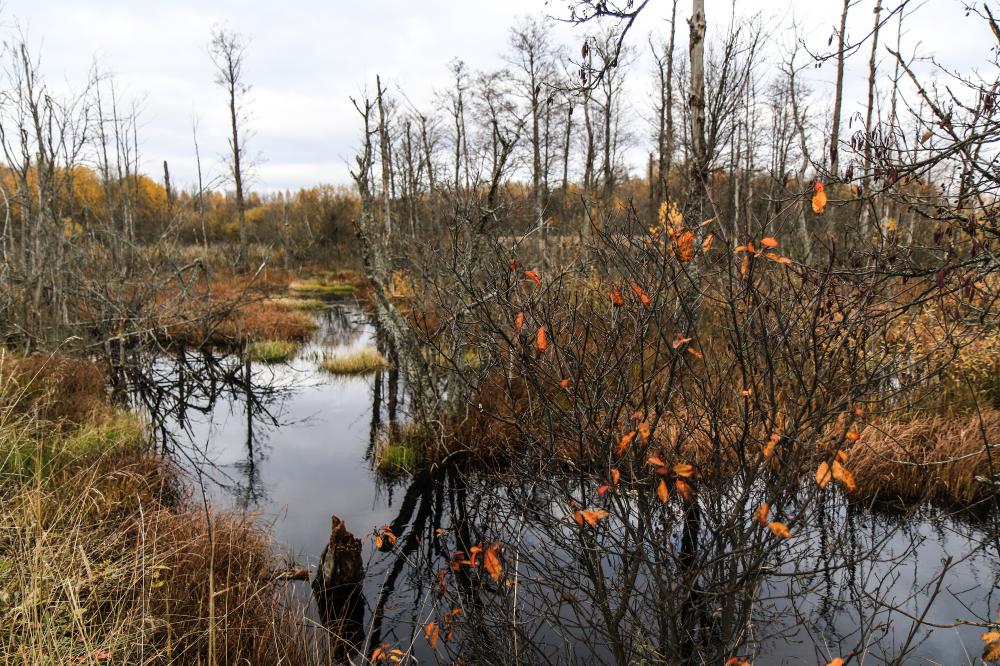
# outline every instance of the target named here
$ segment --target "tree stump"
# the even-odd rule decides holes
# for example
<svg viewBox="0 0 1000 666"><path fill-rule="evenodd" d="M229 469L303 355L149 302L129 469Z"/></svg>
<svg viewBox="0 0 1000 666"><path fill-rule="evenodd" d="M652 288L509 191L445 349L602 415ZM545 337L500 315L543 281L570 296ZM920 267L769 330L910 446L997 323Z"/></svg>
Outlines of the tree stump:
<svg viewBox="0 0 1000 666"><path fill-rule="evenodd" d="M338 656L343 656L358 649L362 643L364 614L363 593L364 572L361 554L361 541L352 534L341 519L334 515L331 519L331 529L330 540L323 550L316 576L312 582L312 589L322 623L331 632L334 652Z"/></svg>

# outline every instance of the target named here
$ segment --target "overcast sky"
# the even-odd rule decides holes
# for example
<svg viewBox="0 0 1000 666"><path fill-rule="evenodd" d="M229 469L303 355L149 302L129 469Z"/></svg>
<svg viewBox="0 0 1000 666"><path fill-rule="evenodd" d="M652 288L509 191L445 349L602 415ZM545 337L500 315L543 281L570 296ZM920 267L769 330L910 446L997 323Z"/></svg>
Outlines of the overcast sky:
<svg viewBox="0 0 1000 666"><path fill-rule="evenodd" d="M347 184L347 164L357 143L358 123L348 98L372 87L376 72L420 107L431 104L433 91L448 86L447 62L459 56L473 68L499 67L508 39L508 30L519 14L565 16L566 0L393 0L170 0L6 0L0 14L8 40L20 26L42 59L42 70L50 82L81 86L93 61L114 74L120 91L141 101L140 145L146 171L160 179L162 160L169 160L174 181L189 185L196 177L190 126L197 116L203 162L209 171L221 174L227 121L224 93L215 86L207 46L212 27L219 24L246 34L250 41L246 72L252 86L252 152L262 157L253 186L262 190L293 188L320 183ZM987 63L991 38L979 19L965 16L962 0L925 0L905 23L904 50L918 50L962 71ZM740 0L707 0L710 33L723 28L734 12L739 17L761 15L775 42L790 43L793 18L810 48L823 50L838 18L842 0ZM652 0L629 39L645 57L649 32L663 29L670 0ZM630 69L629 87L637 122L648 110L649 64L642 61ZM850 37L860 38L871 29L873 0L859 0L848 31ZM845 114L861 107L865 52L857 56ZM808 73L822 104L832 95L833 64ZM577 50L585 28L557 25L557 37ZM686 50L685 23L678 35L678 48ZM680 0L681 18L686 18L690 2ZM899 0L883 0L888 10ZM887 36L895 42L895 23Z"/></svg>

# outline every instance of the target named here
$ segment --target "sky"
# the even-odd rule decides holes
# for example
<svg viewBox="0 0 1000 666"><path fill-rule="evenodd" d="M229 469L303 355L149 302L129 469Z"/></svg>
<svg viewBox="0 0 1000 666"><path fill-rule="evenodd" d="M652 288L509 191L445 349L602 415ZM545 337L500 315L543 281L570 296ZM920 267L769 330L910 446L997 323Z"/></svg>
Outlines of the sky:
<svg viewBox="0 0 1000 666"><path fill-rule="evenodd" d="M93 63L115 76L119 95L138 100L143 170L160 180L163 160L169 161L173 181L185 187L197 181L191 128L196 118L203 166L213 177L224 173L228 114L224 92L216 86L207 45L214 25L238 31L249 39L246 73L252 88L249 97L251 138L248 150L257 157L253 189L272 191L310 186L318 183L349 184L348 166L358 142L359 124L349 98L373 89L376 73L394 91L402 91L419 109L433 108L433 92L448 87L448 61L459 57L476 70L501 67L511 25L523 14L566 18L568 0L287 0L280 2L253 0L6 0L0 7L0 26L7 42L21 31L40 58L42 71L52 88L81 88ZM911 0L916 9L904 24L903 49L929 55L960 71L986 66L992 39L979 20L965 15L962 0ZM808 48L823 51L838 19L843 0L706 0L709 36L728 25L731 17L759 16L776 48L793 42L792 21ZM648 113L651 82L647 35L664 29L670 0L651 0L628 38L641 57L628 73L629 107L638 119ZM845 115L860 108L867 52L859 54L849 70ZM847 36L859 38L871 29L873 0L856 0ZM832 97L834 70L832 63L806 73L819 101ZM586 28L553 23L556 39L578 49ZM686 22L678 33L678 50L686 50ZM679 0L679 20L686 19L690 2ZM887 10L900 0L883 0ZM895 43L895 25L888 37Z"/></svg>

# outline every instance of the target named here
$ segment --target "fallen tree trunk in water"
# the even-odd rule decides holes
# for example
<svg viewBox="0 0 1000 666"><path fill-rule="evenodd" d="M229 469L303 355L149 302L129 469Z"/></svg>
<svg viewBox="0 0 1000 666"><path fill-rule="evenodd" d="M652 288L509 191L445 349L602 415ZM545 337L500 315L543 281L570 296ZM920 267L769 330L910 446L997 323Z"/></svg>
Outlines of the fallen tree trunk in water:
<svg viewBox="0 0 1000 666"><path fill-rule="evenodd" d="M341 519L334 515L331 519L331 530L330 539L322 552L318 569L312 584L312 588L322 624L331 632L334 655L341 656L359 650L363 636L363 621L364 615L363 592L364 571L361 554L361 541L352 534Z"/></svg>

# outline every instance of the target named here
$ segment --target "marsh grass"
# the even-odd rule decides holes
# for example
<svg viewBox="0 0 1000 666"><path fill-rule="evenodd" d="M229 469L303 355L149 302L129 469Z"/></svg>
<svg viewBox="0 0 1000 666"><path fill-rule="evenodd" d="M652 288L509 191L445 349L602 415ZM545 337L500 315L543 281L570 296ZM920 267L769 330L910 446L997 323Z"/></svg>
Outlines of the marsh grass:
<svg viewBox="0 0 1000 666"><path fill-rule="evenodd" d="M279 340L266 340L257 342L250 343L247 348L247 353L252 360L268 363L280 363L288 361L295 355L299 348L299 345L291 341Z"/></svg>
<svg viewBox="0 0 1000 666"><path fill-rule="evenodd" d="M857 481L857 495L902 504L931 499L946 504L969 506L988 498L996 491L989 481L1000 479L1000 452L996 448L1000 438L1000 410L985 409L981 411L963 415L937 415L913 419L907 422L870 425L860 433L861 439L849 449L850 466Z"/></svg>
<svg viewBox="0 0 1000 666"><path fill-rule="evenodd" d="M309 639L301 625L301 608L289 603L286 585L275 581L276 563L267 531L250 516L208 511L188 491L170 461L147 451L142 419L103 405L88 412L72 411L77 422L55 417L57 390L23 383L23 360L0 356L0 523L3 527L0 551L0 653L3 664L293 664L321 663L321 644ZM45 374L32 361L25 364L37 377Z"/></svg>
<svg viewBox="0 0 1000 666"><path fill-rule="evenodd" d="M326 355L321 361L319 367L323 370L332 374L341 375L354 375L372 373L387 367L388 363L378 350L372 347L367 347L347 352Z"/></svg>
<svg viewBox="0 0 1000 666"><path fill-rule="evenodd" d="M387 476L396 476L411 475L417 470L419 460L416 450L405 445L395 444L388 444L380 453L377 463L377 468L380 473Z"/></svg>
<svg viewBox="0 0 1000 666"><path fill-rule="evenodd" d="M379 444L376 448L376 468L379 473L388 478L396 478L404 476L411 476L419 470L425 458L425 453L431 440L431 435L427 429L414 422L407 422L396 427L383 430L381 434Z"/></svg>
<svg viewBox="0 0 1000 666"><path fill-rule="evenodd" d="M296 310L310 312L316 312L325 310L329 308L330 304L326 301L314 298L298 297L290 297L286 298L277 298L272 300L281 306L290 308Z"/></svg>
<svg viewBox="0 0 1000 666"><path fill-rule="evenodd" d="M308 280L301 280L292 282L289 287L290 291L294 294L302 294L314 296L327 296L348 295L353 294L355 289L354 285L348 282L340 281L335 281L329 282L319 279L312 279Z"/></svg>

